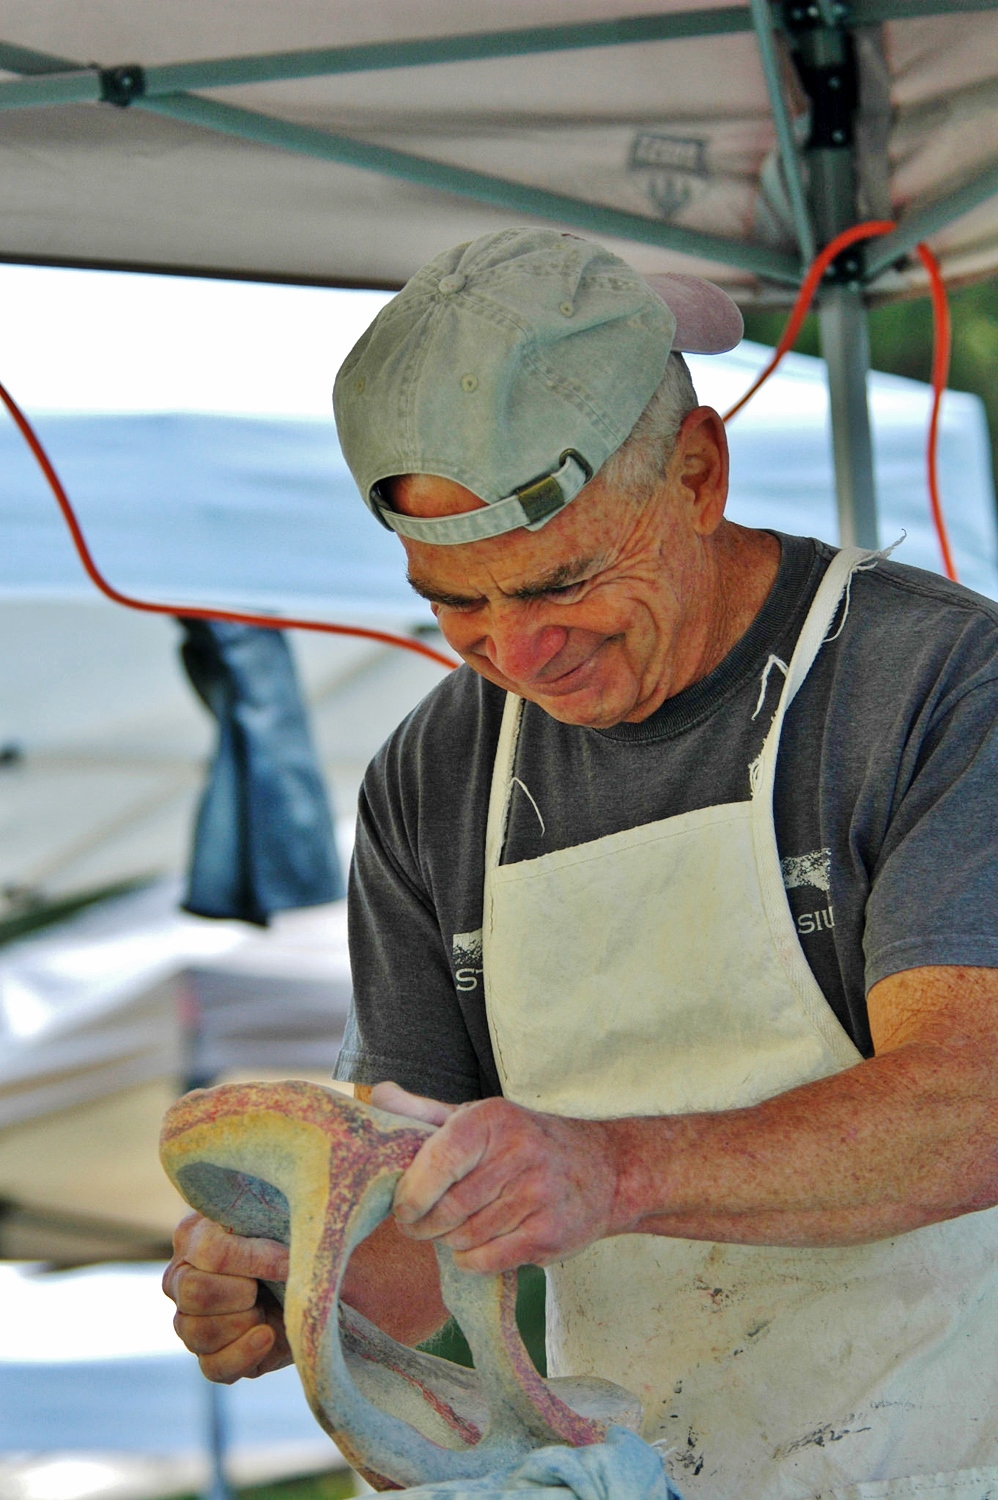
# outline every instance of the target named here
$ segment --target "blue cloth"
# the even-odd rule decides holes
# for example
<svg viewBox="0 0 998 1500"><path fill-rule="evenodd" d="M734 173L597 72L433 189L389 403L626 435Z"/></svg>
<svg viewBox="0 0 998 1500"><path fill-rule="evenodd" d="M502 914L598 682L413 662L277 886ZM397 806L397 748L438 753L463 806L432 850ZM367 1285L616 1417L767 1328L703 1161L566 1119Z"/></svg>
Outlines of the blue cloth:
<svg viewBox="0 0 998 1500"><path fill-rule="evenodd" d="M201 916L240 919L264 926L274 911L317 905L343 897L345 890L329 804L312 743L290 651L281 631L226 622L182 619L185 636L180 653L192 684L219 724L218 744L197 817L185 909Z"/></svg>
<svg viewBox="0 0 998 1500"><path fill-rule="evenodd" d="M611 1426L605 1443L577 1448L554 1446L537 1450L520 1463L476 1480L449 1481L405 1490L402 1494L427 1500L501 1500L507 1496L527 1495L535 1500L619 1500L682 1500L670 1483L659 1453L627 1428Z"/></svg>

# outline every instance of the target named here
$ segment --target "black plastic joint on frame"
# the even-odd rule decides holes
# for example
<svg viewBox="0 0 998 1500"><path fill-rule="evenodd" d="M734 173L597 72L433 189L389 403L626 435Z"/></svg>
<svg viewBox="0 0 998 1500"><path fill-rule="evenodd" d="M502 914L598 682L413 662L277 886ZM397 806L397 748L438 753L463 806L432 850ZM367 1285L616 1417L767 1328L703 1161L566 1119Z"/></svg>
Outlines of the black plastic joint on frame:
<svg viewBox="0 0 998 1500"><path fill-rule="evenodd" d="M823 280L826 284L858 286L862 285L865 279L865 246L861 243L857 243L842 250L825 272Z"/></svg>
<svg viewBox="0 0 998 1500"><path fill-rule="evenodd" d="M140 97L145 93L145 72L139 64L128 64L100 70L101 101L119 107L127 107L135 98Z"/></svg>
<svg viewBox="0 0 998 1500"><path fill-rule="evenodd" d="M822 12L822 7L813 0L783 0L781 9L784 28L791 33L814 29L827 26L828 22ZM826 5L825 10L830 11L836 26L849 25L851 21L851 7L843 0L833 0L831 6Z"/></svg>
<svg viewBox="0 0 998 1500"><path fill-rule="evenodd" d="M833 7L838 23L833 27L825 26L818 6L805 0L784 0L783 15L793 60L802 85L810 101L810 132L805 151L850 149L854 139L854 119L858 103L859 82L854 38L846 23L847 17L838 20L841 5Z"/></svg>

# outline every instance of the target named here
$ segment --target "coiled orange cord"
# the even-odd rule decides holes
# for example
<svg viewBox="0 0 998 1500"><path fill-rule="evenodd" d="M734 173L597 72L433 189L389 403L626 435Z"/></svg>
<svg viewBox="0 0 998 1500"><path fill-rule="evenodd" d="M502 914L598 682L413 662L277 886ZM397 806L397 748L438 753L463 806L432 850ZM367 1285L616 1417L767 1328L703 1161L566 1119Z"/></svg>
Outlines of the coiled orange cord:
<svg viewBox="0 0 998 1500"><path fill-rule="evenodd" d="M34 429L9 392L0 383L0 397L21 432L47 480L69 530L82 565L97 589L118 605L144 612L248 624L268 628L291 628L363 638L417 653L450 670L456 662L414 638L362 627L305 619L259 615L254 613L153 602L129 596L108 583L96 565L65 489ZM934 340L932 374L933 402L927 442L927 465L931 512L939 543L946 576L955 581L957 576L939 494L937 453L940 406L948 374L951 344L951 322L946 292L938 262L928 246L919 243L916 250L929 276L933 310ZM896 225L890 220L870 220L848 228L825 246L808 270L771 360L739 400L723 416L728 423L748 402L772 374L794 344L826 269L843 250L858 242L891 232Z"/></svg>
<svg viewBox="0 0 998 1500"><path fill-rule="evenodd" d="M938 482L938 434L941 403L948 375L951 345L951 319L946 291L938 261L927 245L920 243L915 247L929 277L933 314L933 358L931 379L933 398L927 443L927 474L931 513L946 576L957 582L957 574L944 517ZM795 342L825 271L840 253L855 243L889 233L896 227L892 220L870 220L853 226L836 236L816 257L803 282L771 359L745 393L723 416L726 424L743 408L772 374Z"/></svg>
<svg viewBox="0 0 998 1500"><path fill-rule="evenodd" d="M840 253L857 242L893 231L897 225L891 220L871 220L852 226L835 237L817 256L810 267L797 295L786 324L771 359L747 391L722 417L726 424L742 409L774 372L786 354L792 349L819 285L827 269Z"/></svg>
<svg viewBox="0 0 998 1500"><path fill-rule="evenodd" d="M941 402L948 378L951 350L951 316L945 286L937 259L926 244L919 243L916 249L929 278L933 312L933 350L932 379L933 399L927 443L928 484L932 516L942 555L946 576L956 582L957 574L944 517L938 482L938 434Z"/></svg>

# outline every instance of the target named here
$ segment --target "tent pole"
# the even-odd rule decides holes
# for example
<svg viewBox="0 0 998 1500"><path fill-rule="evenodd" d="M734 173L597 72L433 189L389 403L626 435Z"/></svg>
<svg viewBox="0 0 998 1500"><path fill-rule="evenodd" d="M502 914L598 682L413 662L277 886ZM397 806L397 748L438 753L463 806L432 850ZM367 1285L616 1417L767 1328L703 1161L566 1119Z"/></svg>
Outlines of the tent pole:
<svg viewBox="0 0 998 1500"><path fill-rule="evenodd" d="M208 1429L209 1465L209 1479L203 1500L232 1500L232 1492L227 1479L225 1468L227 1439L224 1405L224 1387L203 1378Z"/></svg>
<svg viewBox="0 0 998 1500"><path fill-rule="evenodd" d="M827 288L822 294L819 316L821 345L827 368L840 543L844 546L878 547L878 538L871 429L866 380L869 367L869 348L865 307L860 290L847 284Z"/></svg>
<svg viewBox="0 0 998 1500"><path fill-rule="evenodd" d="M828 244L834 236L857 221L857 199L853 144L860 83L853 37L840 19L841 7L804 6L795 0L784 0L783 13L794 62L811 103L810 136L805 149L812 217L819 245ZM840 544L875 548L878 544L872 436L867 389L869 346L865 306L861 284L863 262L860 248L844 251L829 269L819 295L819 323L822 353L826 359Z"/></svg>
<svg viewBox="0 0 998 1500"><path fill-rule="evenodd" d="M816 249L806 193L792 124L781 84L779 64L773 36L773 15L768 0L749 0L763 72L770 101L784 178L801 256L805 266L813 260Z"/></svg>
<svg viewBox="0 0 998 1500"><path fill-rule="evenodd" d="M621 210L354 138L320 130L199 96L179 94L154 98L136 97L131 107L227 135L322 160L338 162L562 224L571 224L587 233L620 237L726 264L795 286L799 284L799 259L787 253L680 226L626 210Z"/></svg>
<svg viewBox="0 0 998 1500"><path fill-rule="evenodd" d="M991 164L980 173L950 192L907 213L893 233L870 245L866 258L866 279L871 281L920 242L998 193L998 164Z"/></svg>

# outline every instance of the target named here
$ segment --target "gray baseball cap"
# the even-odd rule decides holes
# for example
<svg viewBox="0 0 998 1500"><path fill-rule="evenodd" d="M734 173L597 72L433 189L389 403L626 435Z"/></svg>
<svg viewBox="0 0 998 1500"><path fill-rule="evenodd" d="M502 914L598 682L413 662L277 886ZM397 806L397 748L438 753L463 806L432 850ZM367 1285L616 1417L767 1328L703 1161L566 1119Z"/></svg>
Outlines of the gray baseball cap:
<svg viewBox="0 0 998 1500"><path fill-rule="evenodd" d="M742 315L723 291L698 277L656 276L655 289L624 261L597 244L552 230L522 229L497 232L448 250L419 270L362 335L338 373L333 396L341 448L367 505L384 526L419 541L451 545L488 538L519 527L538 529L568 504L626 438L662 379L671 351L710 353L731 349L742 336ZM377 486L392 475L433 474L458 482L488 504L456 516L416 518L398 514L385 503Z"/></svg>

